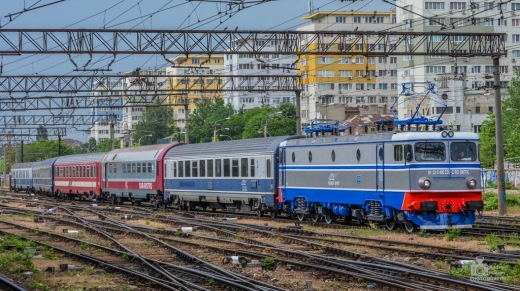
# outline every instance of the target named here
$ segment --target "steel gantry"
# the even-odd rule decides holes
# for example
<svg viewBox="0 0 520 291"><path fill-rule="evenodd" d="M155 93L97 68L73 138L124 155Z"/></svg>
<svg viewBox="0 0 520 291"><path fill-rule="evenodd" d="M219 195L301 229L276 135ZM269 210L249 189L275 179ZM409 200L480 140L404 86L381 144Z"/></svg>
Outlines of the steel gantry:
<svg viewBox="0 0 520 291"><path fill-rule="evenodd" d="M269 31L237 30L233 31L199 30L163 30L89 29L0 29L0 55L43 54L67 54L74 64L70 54L112 54L115 59L118 54L162 54L166 59L166 54L204 54L210 56L216 54L252 54L256 55L264 53L284 55L354 55L368 57L399 55L422 56L475 57L489 56L493 58L496 119L497 187L499 194L499 215L505 215L505 186L503 141L501 107L499 57L508 55L505 47L506 33L478 33L439 31L432 32L358 31L301 31ZM300 98L301 88L296 89L297 132L301 134Z"/></svg>
<svg viewBox="0 0 520 291"><path fill-rule="evenodd" d="M302 55L316 53L323 55L341 55L352 54L366 56L403 55L431 55L461 57L506 55L504 34L492 33L467 33L438 31L434 32L358 31L327 31L327 35L320 31L286 31L238 30L234 31L218 30L137 30L115 29L0 29L0 54L6 55L33 54L136 54L234 54L243 53L260 54L265 53L285 55ZM364 44L361 50L355 49L357 44ZM329 45L337 43L338 47L333 48ZM436 36L434 42L432 36Z"/></svg>
<svg viewBox="0 0 520 291"><path fill-rule="evenodd" d="M111 114L95 116L91 115L79 115L75 114L70 116L58 115L22 115L0 116L0 128L4 127L25 126L35 125L50 126L60 125L74 127L74 126L91 125L97 122L109 123L117 120L117 115Z"/></svg>
<svg viewBox="0 0 520 291"><path fill-rule="evenodd" d="M252 76L226 75L142 75L135 76L105 75L44 76L37 75L17 76L0 76L0 93L68 93L91 92L107 92L113 95L120 95L128 93L135 94L139 92L172 92L199 91L203 92L228 91L264 92L269 91L295 91L301 89L301 81L299 75L277 75L260 74Z"/></svg>

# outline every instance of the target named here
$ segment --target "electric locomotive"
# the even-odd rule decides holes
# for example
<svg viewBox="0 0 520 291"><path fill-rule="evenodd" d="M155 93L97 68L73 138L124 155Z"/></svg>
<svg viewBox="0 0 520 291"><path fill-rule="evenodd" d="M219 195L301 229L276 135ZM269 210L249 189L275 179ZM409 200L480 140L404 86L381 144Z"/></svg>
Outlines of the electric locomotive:
<svg viewBox="0 0 520 291"><path fill-rule="evenodd" d="M333 136L329 137L288 140L280 146L279 187L280 210L297 216L300 221L309 217L316 222L323 218L329 224L340 218L347 222L354 219L364 223L372 223L385 224L390 231L400 224L411 233L417 228L435 230L451 228L470 228L475 221L476 215L483 210L482 192L480 182L480 164L477 153L479 137L474 133L442 131L425 132L388 132L363 135Z"/></svg>

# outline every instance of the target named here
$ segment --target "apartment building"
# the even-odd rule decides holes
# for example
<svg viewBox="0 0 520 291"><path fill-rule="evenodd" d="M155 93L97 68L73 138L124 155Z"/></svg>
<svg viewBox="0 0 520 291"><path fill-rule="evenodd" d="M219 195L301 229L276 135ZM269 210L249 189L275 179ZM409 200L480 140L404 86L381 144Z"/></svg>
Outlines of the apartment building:
<svg viewBox="0 0 520 291"><path fill-rule="evenodd" d="M390 106L397 99L397 57L390 56L386 57L364 57L354 53L363 49L363 44L359 43L352 47L353 54L336 56L321 56L317 54L302 56L298 62L298 67L303 79L304 89L302 94L301 107L302 122L307 122L307 120L328 118L327 113L328 107L333 104L344 104L350 106L359 106L377 104L381 105L386 104ZM368 12L346 11L332 12L321 11L301 18L311 22L297 29L303 31L322 32L320 36L322 41L319 46L316 42L309 45L309 51L318 52L323 49L332 50L338 50L340 44L332 43L334 36L334 31L370 31L391 30L397 26L396 12ZM377 45L373 44L375 50L384 50L384 44ZM301 44L308 44L304 38Z"/></svg>
<svg viewBox="0 0 520 291"><path fill-rule="evenodd" d="M207 75L222 75L224 72L224 55L212 55L209 57L206 55L190 55L187 57L184 55L169 59L177 65L171 66L166 68L166 75L181 75L178 77L169 77L167 87L174 91L168 98L173 105L175 123L177 128L185 128L186 124L185 115L185 106L182 104L188 104L188 114L191 114L196 108L198 102L205 99L213 99L217 97L222 97L222 87L225 80L218 78L211 78ZM207 91L199 90L203 88Z"/></svg>
<svg viewBox="0 0 520 291"><path fill-rule="evenodd" d="M443 124L453 125L462 130L471 130L478 132L487 112L493 110L494 90L492 58L487 57L453 58L433 56L402 56L398 58L398 83L410 84L414 91L421 92L429 81L435 83L439 95L445 94L447 107L446 111L442 117ZM400 25L399 30L402 31L431 33L437 31L484 33L506 33L506 47L509 55L500 59L500 72L502 96L507 99L507 88L512 77L520 67L516 65L517 59L520 63L520 5L520 1L508 1L504 3L496 1L479 2L469 1L430 1L404 0L400 4L404 9L397 9L397 21ZM399 118L408 118L415 110L415 102L411 102L408 97L402 96L399 101ZM422 103L420 110L426 117L433 118L439 116L442 107L432 101ZM433 34L430 39L433 43L441 41L441 36ZM463 42L465 38L451 40L457 42ZM418 50L426 49L424 44ZM409 41L413 45L413 39Z"/></svg>
<svg viewBox="0 0 520 291"><path fill-rule="evenodd" d="M243 86L238 86L245 91L225 91L224 96L225 102L231 104L236 112L241 109L246 110L264 105L276 106L282 102L295 102L295 91L246 91L250 88L250 84L255 84L253 89L260 90L266 87L283 90L283 86L278 81L277 76L288 75L297 75L296 66L296 56L292 55L286 55L270 54L269 51L274 51L277 45L276 40L268 40L260 37L256 40L255 46L264 46L264 53L259 55L254 55L249 53L235 54L226 54L224 62L226 75L238 76L237 82L245 81ZM230 88L232 83L226 83L225 88ZM242 42L247 41L242 39L236 39L235 42ZM256 77L256 75L264 75L264 77Z"/></svg>
<svg viewBox="0 0 520 291"><path fill-rule="evenodd" d="M103 86L97 87L91 92L92 98L96 98L97 108L92 109L92 114L97 117L107 116L106 118L102 118L91 127L90 136L94 138L99 142L110 138L110 122L114 123L114 139L125 138L125 146L130 145L129 135L134 125L140 121L142 113L146 105L141 103L143 95L152 94L152 93L145 91L149 88L160 88L165 86L166 76L166 70L162 69L156 70L142 70L139 67L135 70L125 72L117 83L111 84L112 92L103 91ZM122 96L138 96L139 103L134 104L137 106L127 107L121 107L123 104ZM151 102L152 96L143 99ZM158 77L154 77L164 75L164 78ZM106 96L110 98L101 98ZM124 105L132 105L126 103ZM109 118L108 116L114 116ZM139 89L139 91L134 90Z"/></svg>

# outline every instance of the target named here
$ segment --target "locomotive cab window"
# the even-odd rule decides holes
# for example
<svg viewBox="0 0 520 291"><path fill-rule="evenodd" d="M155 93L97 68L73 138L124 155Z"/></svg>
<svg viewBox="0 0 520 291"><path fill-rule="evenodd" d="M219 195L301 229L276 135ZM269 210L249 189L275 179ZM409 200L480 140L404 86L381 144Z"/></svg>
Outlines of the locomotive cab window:
<svg viewBox="0 0 520 291"><path fill-rule="evenodd" d="M477 153L476 144L473 142L452 142L450 146L451 152L451 160L454 161L458 162L463 161L476 161L477 159Z"/></svg>
<svg viewBox="0 0 520 291"><path fill-rule="evenodd" d="M445 148L445 144L441 142L419 142L415 144L415 160L422 162L433 162L444 161L446 158Z"/></svg>

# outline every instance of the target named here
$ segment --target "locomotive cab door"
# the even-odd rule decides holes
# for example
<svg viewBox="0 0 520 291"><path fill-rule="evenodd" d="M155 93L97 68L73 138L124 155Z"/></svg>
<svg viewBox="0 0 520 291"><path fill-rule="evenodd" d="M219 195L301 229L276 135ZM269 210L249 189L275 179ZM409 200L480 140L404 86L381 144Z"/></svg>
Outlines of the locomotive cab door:
<svg viewBox="0 0 520 291"><path fill-rule="evenodd" d="M379 195L378 199L379 198L384 198L385 182L384 160L384 144L378 144L376 147L376 176L375 187L376 191Z"/></svg>

